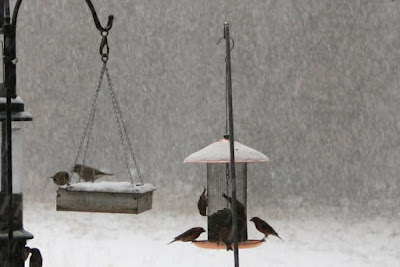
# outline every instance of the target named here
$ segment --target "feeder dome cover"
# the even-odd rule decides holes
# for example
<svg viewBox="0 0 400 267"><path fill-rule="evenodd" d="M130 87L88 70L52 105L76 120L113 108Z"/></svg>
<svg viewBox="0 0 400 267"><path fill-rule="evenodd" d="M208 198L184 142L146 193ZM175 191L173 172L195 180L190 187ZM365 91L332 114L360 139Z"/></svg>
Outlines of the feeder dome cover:
<svg viewBox="0 0 400 267"><path fill-rule="evenodd" d="M230 143L228 139L221 139L220 141L213 143L206 147L188 156L183 162L186 163L230 163ZM268 162L269 158L262 153L240 143L236 141L234 143L235 162L240 162L244 163L251 162Z"/></svg>

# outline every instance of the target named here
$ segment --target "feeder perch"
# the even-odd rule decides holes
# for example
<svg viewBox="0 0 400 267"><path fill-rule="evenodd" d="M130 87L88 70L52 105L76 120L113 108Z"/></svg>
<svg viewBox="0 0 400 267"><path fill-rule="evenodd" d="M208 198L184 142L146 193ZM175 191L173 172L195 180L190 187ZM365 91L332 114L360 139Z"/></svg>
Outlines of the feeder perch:
<svg viewBox="0 0 400 267"><path fill-rule="evenodd" d="M151 209L152 207L152 195L155 188L152 184L133 185L129 182L110 182L104 181L93 183L78 183L60 187L57 192L57 211L72 211L95 212L118 213L138 214Z"/></svg>
<svg viewBox="0 0 400 267"><path fill-rule="evenodd" d="M230 196L232 191L229 172L230 156L230 144L228 139L222 139L192 154L185 159L184 163L207 163L207 187L208 209L207 207L208 240L195 242L195 245L204 248L226 248L226 246L220 244L220 231L221 227L230 227L232 219L231 210L231 200ZM269 161L268 157L257 151L240 143L235 141L234 143L235 153L235 166L236 188L237 193L238 229L239 248L247 248L259 246L262 241L256 240L248 240L247 231L247 163L265 162Z"/></svg>
<svg viewBox="0 0 400 267"><path fill-rule="evenodd" d="M198 247L200 248L209 249L218 249L225 250L227 246L223 243L218 241L214 241L202 240L200 241L193 241L192 243ZM241 249L245 249L254 248L260 246L260 245L265 242L261 240L245 240L247 241L242 241L238 243L238 248Z"/></svg>

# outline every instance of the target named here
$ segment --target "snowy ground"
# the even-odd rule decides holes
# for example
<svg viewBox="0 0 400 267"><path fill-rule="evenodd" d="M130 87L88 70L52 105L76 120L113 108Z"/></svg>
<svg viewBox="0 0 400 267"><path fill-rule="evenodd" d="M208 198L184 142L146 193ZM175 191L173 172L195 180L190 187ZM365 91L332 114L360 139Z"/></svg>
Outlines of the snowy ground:
<svg viewBox="0 0 400 267"><path fill-rule="evenodd" d="M28 242L28 246L40 248L44 258L44 266L58 267L67 266L101 267L114 266L233 266L233 256L231 252L200 249L191 244L177 242L167 245L172 238L191 227L198 226L206 227L206 219L193 215L180 215L154 210L137 215L66 212L55 212L55 206L35 204L31 205L24 204L24 228L34 234L35 238ZM309 218L303 216L299 219L278 219L268 221L286 242L273 237L268 238L266 243L257 248L240 251L240 266L247 266L400 266L400 216L362 218L358 216L337 218L333 216L316 216ZM249 238L262 238L261 234L254 229L253 224L249 222ZM203 234L200 239L207 235Z"/></svg>

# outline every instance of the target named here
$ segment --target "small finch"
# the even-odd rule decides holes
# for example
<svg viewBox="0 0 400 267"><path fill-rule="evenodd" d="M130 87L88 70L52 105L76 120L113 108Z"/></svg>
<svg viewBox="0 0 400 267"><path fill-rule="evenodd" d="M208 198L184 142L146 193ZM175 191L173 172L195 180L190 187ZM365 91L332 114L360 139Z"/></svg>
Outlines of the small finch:
<svg viewBox="0 0 400 267"><path fill-rule="evenodd" d="M254 217L249 221L253 221L255 225L256 229L265 235L263 239L262 239L264 242L268 235L273 235L277 237L283 241L283 240L273 228L267 223L258 217Z"/></svg>
<svg viewBox="0 0 400 267"><path fill-rule="evenodd" d="M79 176L86 182L92 181L93 182L98 179L104 176L110 176L114 175L112 174L105 173L97 169L84 165L80 164L76 164L74 168L73 172L78 173Z"/></svg>
<svg viewBox="0 0 400 267"><path fill-rule="evenodd" d="M223 226L225 227L221 227L219 233L219 237L220 241L221 241L226 245L227 249L227 251L232 250L233 250L232 247L233 240L232 229L231 227L227 227Z"/></svg>
<svg viewBox="0 0 400 267"><path fill-rule="evenodd" d="M237 206L237 211L238 217L243 219L246 218L246 214L245 207L240 201L236 200ZM228 196L224 193L221 195L226 199L227 199L228 202L232 204L232 198Z"/></svg>
<svg viewBox="0 0 400 267"><path fill-rule="evenodd" d="M207 204L206 188L204 188L204 190L200 197L198 201L198 208L199 212L202 216L206 216L206 210L208 203Z"/></svg>
<svg viewBox="0 0 400 267"><path fill-rule="evenodd" d="M170 244L176 241L189 242L193 241L199 237L201 233L205 232L205 230L201 227L195 227L188 230L174 238L175 239L167 244Z"/></svg>
<svg viewBox="0 0 400 267"><path fill-rule="evenodd" d="M39 249L35 248L31 248L30 250L31 254L29 266L32 267L42 267L42 264L43 260L40 252Z"/></svg>
<svg viewBox="0 0 400 267"><path fill-rule="evenodd" d="M53 179L54 183L59 186L62 186L68 184L70 180L69 174L68 173L64 171L59 171L61 172L57 172L54 176L50 177L49 178Z"/></svg>

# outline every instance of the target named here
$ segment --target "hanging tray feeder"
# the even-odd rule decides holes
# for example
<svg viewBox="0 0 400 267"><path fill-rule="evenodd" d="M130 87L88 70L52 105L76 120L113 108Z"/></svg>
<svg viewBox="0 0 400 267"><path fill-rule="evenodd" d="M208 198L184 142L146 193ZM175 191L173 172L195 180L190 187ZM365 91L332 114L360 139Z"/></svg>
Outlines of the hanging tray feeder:
<svg viewBox="0 0 400 267"><path fill-rule="evenodd" d="M112 24L112 19L105 29L96 23L102 36L100 48L100 53L103 64L100 75L99 81L92 104L89 116L80 141L77 155L70 173L61 172L66 178L57 191L56 208L59 211L72 211L95 212L138 214L152 208L152 197L155 187L151 184L144 184L140 172L132 147L127 130L117 98L114 91L110 75L107 66L109 50L107 39L108 32L111 28ZM96 113L97 101L104 75L106 75L118 131L123 150L125 161L130 182L111 182L107 181L95 182L96 174L100 171L84 165L89 145ZM134 163L135 167L140 183L135 183L130 169L129 158L129 153ZM92 178L85 177L83 169L77 170L82 167L91 169ZM79 177L79 182L70 184L74 172L78 173ZM77 163L83 151L82 165ZM80 182L81 178L85 179L85 183ZM98 21L95 13L95 22Z"/></svg>
<svg viewBox="0 0 400 267"><path fill-rule="evenodd" d="M138 214L152 208L152 194L155 189L153 185L147 184L132 187L131 182L105 182L89 183L80 183L72 184L69 186L60 187L57 192L57 211L73 211L96 212L121 213Z"/></svg>

